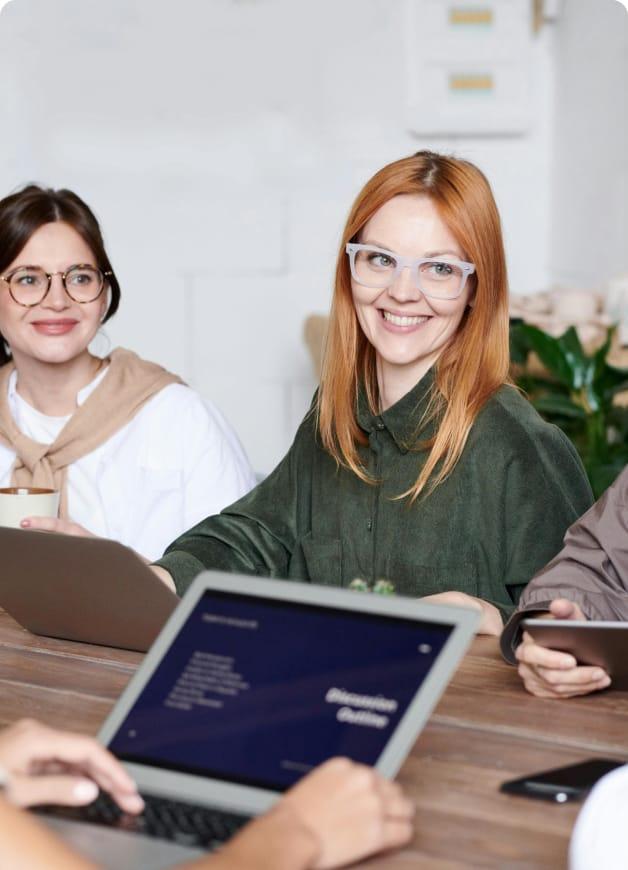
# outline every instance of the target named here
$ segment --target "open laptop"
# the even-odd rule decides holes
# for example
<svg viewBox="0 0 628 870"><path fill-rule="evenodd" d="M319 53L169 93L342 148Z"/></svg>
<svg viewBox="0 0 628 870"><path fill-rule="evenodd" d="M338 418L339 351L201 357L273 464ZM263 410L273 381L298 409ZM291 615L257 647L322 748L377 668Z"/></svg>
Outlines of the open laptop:
<svg viewBox="0 0 628 870"><path fill-rule="evenodd" d="M342 755L376 767L382 774L392 778L401 766L467 648L479 620L477 611L428 604L402 597L385 597L315 585L209 572L195 579L101 729L99 738L126 766L147 801L147 813L138 819L120 815L107 798L85 810L60 810L64 817L45 817L62 835L85 853L112 868L164 868L219 844L251 817L266 810L299 778L331 756Z"/></svg>
<svg viewBox="0 0 628 870"><path fill-rule="evenodd" d="M0 527L0 551L2 555L2 568L0 572L0 606L24 627L37 634L146 652L180 600L133 551L113 540Z"/></svg>

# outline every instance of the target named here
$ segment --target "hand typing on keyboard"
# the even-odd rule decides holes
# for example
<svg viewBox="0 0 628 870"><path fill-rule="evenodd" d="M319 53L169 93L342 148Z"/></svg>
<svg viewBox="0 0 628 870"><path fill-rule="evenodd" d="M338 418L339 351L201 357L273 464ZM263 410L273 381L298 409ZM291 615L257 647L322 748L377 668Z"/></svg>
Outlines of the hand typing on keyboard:
<svg viewBox="0 0 628 870"><path fill-rule="evenodd" d="M84 807L47 807L45 811L59 816L124 830L203 849L215 849L236 833L250 818L246 816L145 794L141 796L145 805L141 813L133 815L123 812L110 796L101 792L94 802Z"/></svg>
<svg viewBox="0 0 628 870"><path fill-rule="evenodd" d="M249 825L235 837L219 855L220 862L211 870L242 868L271 867L275 870L296 870L310 868L321 870L343 866L380 851L400 847L412 838L414 805L403 793L399 785L384 779L373 769L344 758L334 758L317 768L289 790L270 812Z"/></svg>
<svg viewBox="0 0 628 870"><path fill-rule="evenodd" d="M136 813L142 810L143 804L133 781L118 761L94 739L81 735L52 729L32 720L21 720L0 733L0 765L6 781L4 791L10 802L21 807L54 802L69 805L84 805L94 800L100 788L108 792L125 812Z"/></svg>
<svg viewBox="0 0 628 870"><path fill-rule="evenodd" d="M212 849L222 845L221 850L184 866L190 870L268 870L325 870L349 864L376 852L405 844L412 836L414 807L396 784L383 779L375 770L343 758L331 759L303 778L266 814L249 823L244 816L215 809L209 809L151 795L139 796L133 783L118 762L96 742L80 735L63 733L26 720L0 733L0 765L3 769L6 795L17 807L59 802L66 806L46 809L63 815L192 846ZM0 867L28 866L34 870L86 870L94 865L85 861L41 825L0 798Z"/></svg>

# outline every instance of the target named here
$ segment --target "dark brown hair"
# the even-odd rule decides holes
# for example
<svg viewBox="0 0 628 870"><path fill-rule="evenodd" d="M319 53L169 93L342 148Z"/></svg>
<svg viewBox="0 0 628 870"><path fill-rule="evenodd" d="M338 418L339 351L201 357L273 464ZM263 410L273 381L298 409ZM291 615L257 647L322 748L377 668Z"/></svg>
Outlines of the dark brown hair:
<svg viewBox="0 0 628 870"><path fill-rule="evenodd" d="M46 188L31 184L0 200L0 275L13 262L35 232L43 225L54 222L64 222L73 228L89 246L98 267L104 272L113 271L105 249L102 234L96 217L84 201L70 190ZM110 292L110 301L103 323L111 318L118 309L120 298L120 287L117 279L113 273L107 280ZM6 343L0 333L0 366L9 361L10 357Z"/></svg>

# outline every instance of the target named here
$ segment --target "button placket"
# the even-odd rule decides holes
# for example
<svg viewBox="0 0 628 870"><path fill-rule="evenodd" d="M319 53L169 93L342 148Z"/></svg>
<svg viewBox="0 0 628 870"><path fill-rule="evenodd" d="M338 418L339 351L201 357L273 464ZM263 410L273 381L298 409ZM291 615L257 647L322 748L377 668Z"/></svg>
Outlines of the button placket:
<svg viewBox="0 0 628 870"><path fill-rule="evenodd" d="M367 522L367 527L372 536L370 582L371 588L375 580L376 548L377 517L380 492L380 482L372 486L370 516ZM380 474L382 445L382 436L378 434L385 428L383 421L379 417L375 419L375 430L370 433L369 440L372 453L372 461L373 471L375 479L379 481Z"/></svg>

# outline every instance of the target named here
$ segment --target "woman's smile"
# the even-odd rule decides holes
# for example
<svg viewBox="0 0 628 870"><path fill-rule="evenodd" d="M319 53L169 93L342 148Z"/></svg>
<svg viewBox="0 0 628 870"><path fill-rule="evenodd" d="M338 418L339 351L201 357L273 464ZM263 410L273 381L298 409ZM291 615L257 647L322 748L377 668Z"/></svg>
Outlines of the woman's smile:
<svg viewBox="0 0 628 870"><path fill-rule="evenodd" d="M382 319L384 328L395 333L406 333L414 331L418 329L430 320L431 315L402 313L387 309L380 309Z"/></svg>
<svg viewBox="0 0 628 870"><path fill-rule="evenodd" d="M30 323L39 334L53 336L64 335L71 331L78 324L78 320L70 318L58 318L54 319L40 319Z"/></svg>

